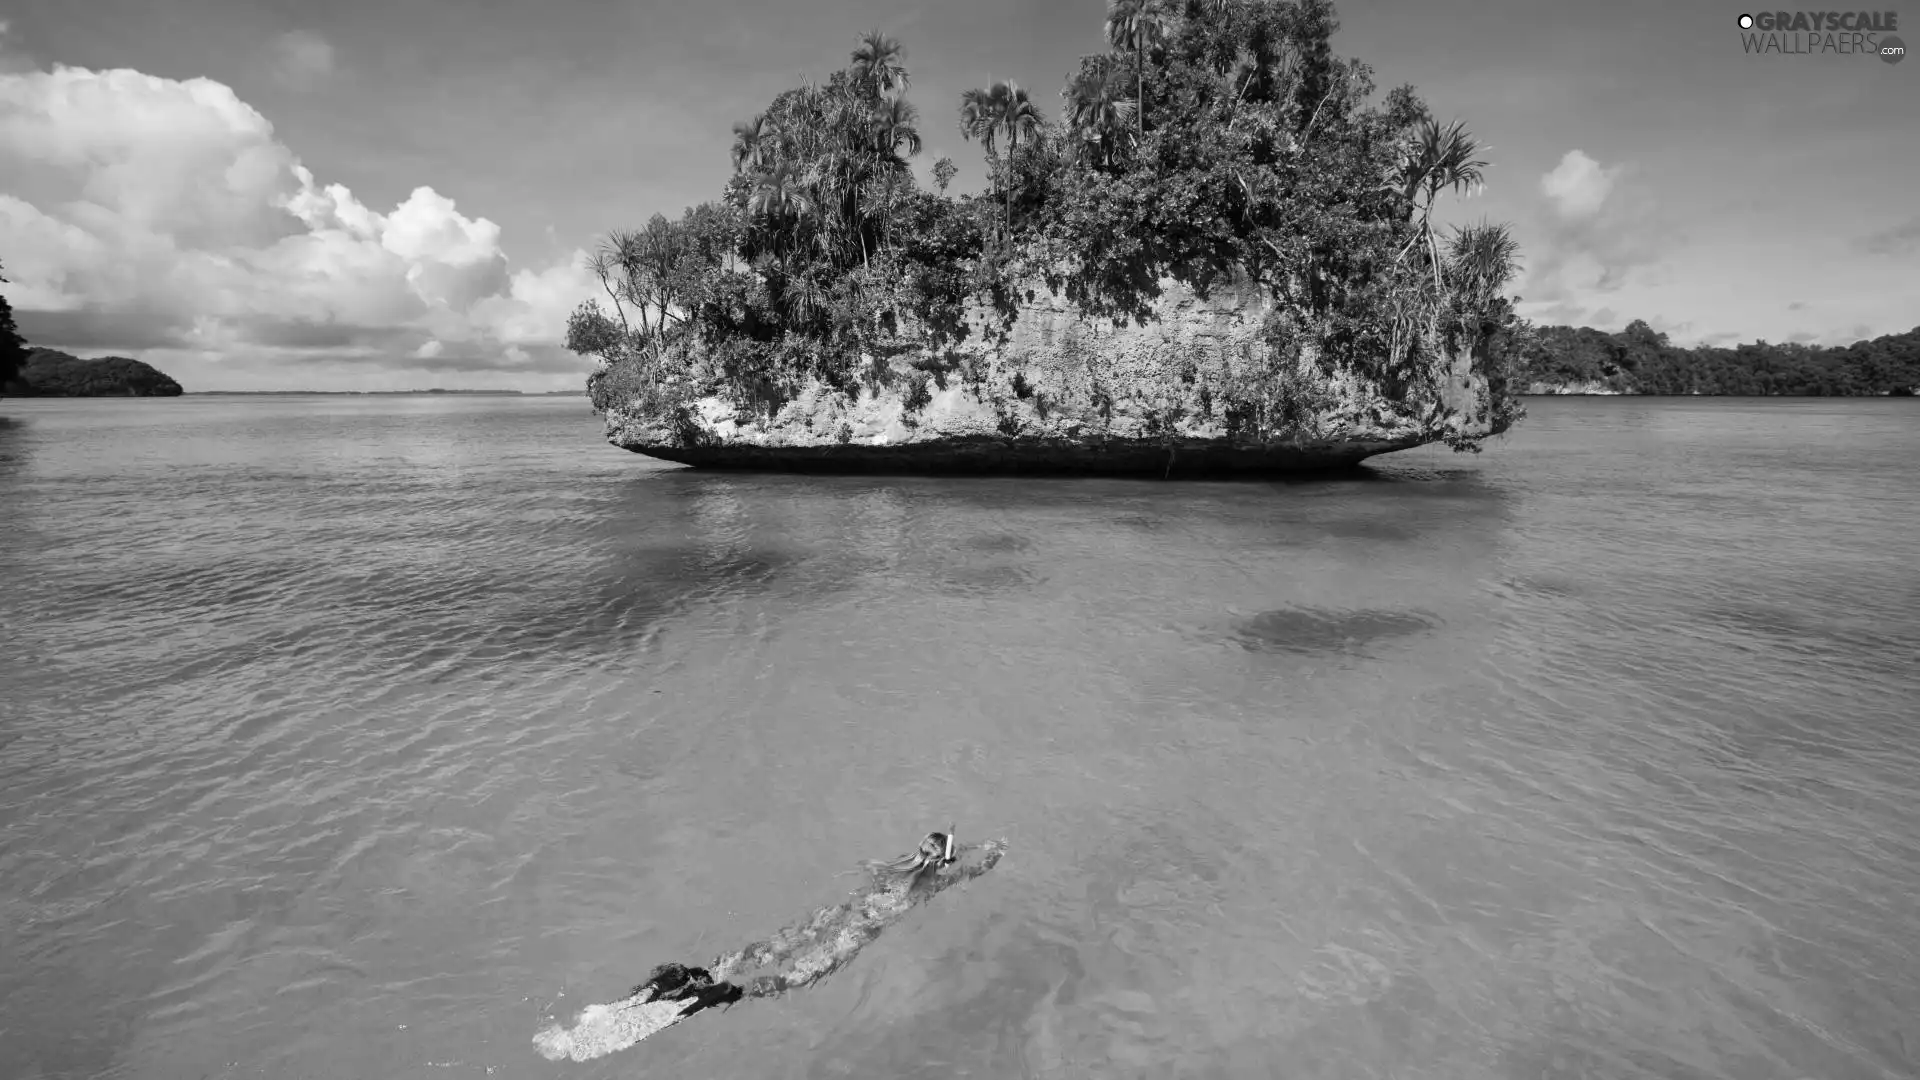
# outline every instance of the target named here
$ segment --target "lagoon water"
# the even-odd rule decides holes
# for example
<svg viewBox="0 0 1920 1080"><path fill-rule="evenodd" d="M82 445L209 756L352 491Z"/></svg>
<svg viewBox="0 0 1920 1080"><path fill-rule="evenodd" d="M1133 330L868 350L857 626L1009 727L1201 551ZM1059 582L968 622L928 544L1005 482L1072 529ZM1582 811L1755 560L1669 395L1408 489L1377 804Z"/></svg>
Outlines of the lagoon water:
<svg viewBox="0 0 1920 1080"><path fill-rule="evenodd" d="M751 477L688 472L609 448L581 398L188 397L175 400L0 401L0 1077L12 1078L897 1077L1893 1078L1920 1073L1920 403L1909 401L1548 400L1480 457L1425 450L1376 459L1367 477L1292 484ZM701 1017L587 1065L544 1062L529 1041L544 1022L620 996L657 961L701 961L843 896L858 859L896 854L947 823L1013 845L999 870L935 901L813 990Z"/></svg>

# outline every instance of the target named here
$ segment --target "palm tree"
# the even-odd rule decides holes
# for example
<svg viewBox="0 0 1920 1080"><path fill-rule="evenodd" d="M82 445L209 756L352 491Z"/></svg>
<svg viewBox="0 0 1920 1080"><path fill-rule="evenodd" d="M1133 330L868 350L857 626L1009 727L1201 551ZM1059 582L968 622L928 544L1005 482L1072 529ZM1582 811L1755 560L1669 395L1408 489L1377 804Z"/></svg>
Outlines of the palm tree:
<svg viewBox="0 0 1920 1080"><path fill-rule="evenodd" d="M1507 225L1484 222L1475 225L1455 228L1450 242L1448 263L1464 301L1474 310L1485 310L1518 270L1519 248Z"/></svg>
<svg viewBox="0 0 1920 1080"><path fill-rule="evenodd" d="M884 35L876 28L864 35L852 53L850 69L856 76L860 84L868 88L876 95L904 90L909 85L909 72L903 65L905 50L897 40Z"/></svg>
<svg viewBox="0 0 1920 1080"><path fill-rule="evenodd" d="M814 208L813 200L806 190L803 177L792 164L782 161L756 174L748 205L749 212L755 215L779 219L795 214L810 213Z"/></svg>
<svg viewBox="0 0 1920 1080"><path fill-rule="evenodd" d="M917 110L898 93L879 96L876 86L905 86L898 44L877 34L869 34L846 71L836 72L826 84L810 84L780 93L762 115L735 126L734 156L740 177L733 188L735 204L763 223L750 246L766 243L789 255L797 247L816 246L838 266L867 265L876 241L891 242L884 222L910 158L922 149ZM792 220L795 211L803 212L803 220Z"/></svg>
<svg viewBox="0 0 1920 1080"><path fill-rule="evenodd" d="M660 335L664 339L669 329L669 319L685 323L685 312L676 314L675 309L681 307L684 274L692 251L687 231L661 214L655 213L639 235L639 259L643 271L642 282L656 309Z"/></svg>
<svg viewBox="0 0 1920 1080"><path fill-rule="evenodd" d="M1095 144L1100 145L1103 159L1110 162L1113 144L1125 134L1125 125L1138 108L1135 101L1125 99L1118 68L1109 58L1101 57L1095 66L1080 73L1063 92L1070 129L1082 145Z"/></svg>
<svg viewBox="0 0 1920 1080"><path fill-rule="evenodd" d="M1240 108L1254 93L1257 86L1263 87L1265 100L1284 102L1291 98L1299 68L1299 53L1290 42L1261 35L1244 43L1238 50L1235 60L1225 76L1229 85L1228 121L1225 128L1229 133L1240 118Z"/></svg>
<svg viewBox="0 0 1920 1080"><path fill-rule="evenodd" d="M745 121L736 122L733 126L735 141L731 153L733 165L737 172L750 167L758 169L764 165L767 153L775 139L764 114L757 114Z"/></svg>
<svg viewBox="0 0 1920 1080"><path fill-rule="evenodd" d="M1025 89L1010 81L997 81L988 90L970 89L963 93L961 113L961 129L964 138L980 140L990 160L995 157L995 144L998 136L1005 135L1009 158L1017 150L1023 139L1031 139L1038 131L1044 119ZM1001 185L1006 188L1006 226L1010 228L1011 186Z"/></svg>
<svg viewBox="0 0 1920 1080"><path fill-rule="evenodd" d="M995 149L997 131L996 108L992 89L970 88L962 92L960 115L960 129L964 139L980 139L988 166L990 183L997 193L1000 183L999 159Z"/></svg>
<svg viewBox="0 0 1920 1080"><path fill-rule="evenodd" d="M1487 162L1476 157L1483 149L1459 121L1443 128L1433 119L1422 120L1404 153L1393 180L1401 193L1421 214L1421 228L1415 239L1422 235L1426 238L1437 288L1443 286L1438 248L1431 226L1431 213L1438 194L1448 189L1463 190L1483 184Z"/></svg>
<svg viewBox="0 0 1920 1080"><path fill-rule="evenodd" d="M1144 133L1144 66L1146 49L1163 39L1172 25L1172 13L1167 9L1165 0L1108 0L1108 14L1105 25L1106 36L1112 47L1134 53L1137 81L1136 116L1137 132Z"/></svg>
<svg viewBox="0 0 1920 1080"><path fill-rule="evenodd" d="M922 139L917 129L918 109L899 95L884 100L874 112L870 134L870 149L883 176L884 206L884 221L888 223L888 241L890 245L891 207L895 178L907 169L907 159L917 155L922 150Z"/></svg>
<svg viewBox="0 0 1920 1080"><path fill-rule="evenodd" d="M906 156L916 155L921 149L921 138L916 127L919 116L917 107L898 95L883 100L875 114L874 145L882 154L897 154L904 148Z"/></svg>
<svg viewBox="0 0 1920 1080"><path fill-rule="evenodd" d="M826 101L821 123L826 145L819 160L820 204L836 206L835 231L850 253L857 248L863 266L870 260L867 229L876 181L884 199L890 203L893 180L906 167L900 152L917 153L921 142L915 125L917 110L898 95L885 99L866 98L858 88L849 87L853 95L832 95Z"/></svg>
<svg viewBox="0 0 1920 1080"><path fill-rule="evenodd" d="M585 268L599 280L614 306L621 323L623 334L630 335L631 331L619 293L614 284L618 277L620 268L608 244L603 242L602 246L589 255L585 263Z"/></svg>
<svg viewBox="0 0 1920 1080"><path fill-rule="evenodd" d="M1518 246L1507 225L1482 222L1476 225L1455 228L1449 244L1448 261L1449 275L1455 283L1453 301L1446 305L1446 321L1443 328L1451 346L1458 343L1457 334L1467 335L1470 346L1481 346L1501 327L1512 306L1501 298L1501 292L1517 271L1519 262Z"/></svg>
<svg viewBox="0 0 1920 1080"><path fill-rule="evenodd" d="M642 334L644 339L657 344L644 302L645 240L639 232L616 229L603 243L599 255L602 260L619 269L622 294L633 303L642 322Z"/></svg>

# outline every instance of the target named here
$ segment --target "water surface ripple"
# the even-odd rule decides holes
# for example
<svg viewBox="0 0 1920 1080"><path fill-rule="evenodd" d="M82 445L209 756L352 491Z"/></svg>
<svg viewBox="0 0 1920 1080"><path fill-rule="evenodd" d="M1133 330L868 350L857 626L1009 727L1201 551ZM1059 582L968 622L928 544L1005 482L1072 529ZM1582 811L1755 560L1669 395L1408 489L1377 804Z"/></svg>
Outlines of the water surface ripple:
<svg viewBox="0 0 1920 1080"><path fill-rule="evenodd" d="M1294 485L752 477L688 473L606 448L580 399L193 398L0 403L0 1077L888 1076L1893 1078L1920 1075L1920 473L1920 411L1911 401L1537 401L1525 427L1478 458L1424 450L1386 457L1363 477ZM705 958L837 897L835 872L949 822L1012 841L1009 859L808 994L686 1024L622 1055L560 1070L533 1057L531 1031L626 989L658 960Z"/></svg>

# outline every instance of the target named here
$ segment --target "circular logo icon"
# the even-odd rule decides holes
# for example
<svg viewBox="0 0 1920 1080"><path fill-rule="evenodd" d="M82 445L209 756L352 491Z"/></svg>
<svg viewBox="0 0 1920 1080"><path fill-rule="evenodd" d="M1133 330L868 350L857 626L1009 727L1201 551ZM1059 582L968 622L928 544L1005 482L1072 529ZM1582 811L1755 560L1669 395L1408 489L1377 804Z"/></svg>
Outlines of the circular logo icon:
<svg viewBox="0 0 1920 1080"><path fill-rule="evenodd" d="M1738 16L1738 24L1741 29L1751 29L1754 24L1754 19L1752 15L1748 14L1742 14Z"/></svg>
<svg viewBox="0 0 1920 1080"><path fill-rule="evenodd" d="M1902 41L1898 36L1887 35L1879 38L1880 57L1885 63L1892 64L1900 62L1904 57L1906 50Z"/></svg>

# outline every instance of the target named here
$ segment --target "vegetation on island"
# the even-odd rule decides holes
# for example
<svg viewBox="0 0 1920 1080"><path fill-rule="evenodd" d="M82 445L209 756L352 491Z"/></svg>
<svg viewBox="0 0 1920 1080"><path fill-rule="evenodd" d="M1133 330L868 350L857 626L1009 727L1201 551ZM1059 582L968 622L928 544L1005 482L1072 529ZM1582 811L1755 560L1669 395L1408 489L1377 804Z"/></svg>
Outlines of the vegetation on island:
<svg viewBox="0 0 1920 1080"><path fill-rule="evenodd" d="M1106 53L1083 58L1055 109L1012 80L966 91L946 112L986 158L988 190L950 198L951 160L934 164L935 191L922 189L910 168L929 120L911 100L906 48L892 38L869 32L826 80L787 90L734 128L733 171L720 198L609 236L590 264L606 294L572 314L566 346L604 362L588 383L595 405L665 415L710 394L765 417L814 379L849 394L901 378L889 358L907 357L916 389L972 331L963 317L971 304L990 304L1003 334L1038 283L1066 295L1085 313L1148 321L1164 276L1203 293L1233 280L1262 287L1272 302L1261 334L1268 348L1207 397L1256 439L1285 432L1314 391L1297 373L1303 360L1369 383L1383 402L1431 416L1452 357L1468 352L1489 380L1496 424L1503 428L1519 411L1508 387L1523 326L1503 290L1516 270L1517 248L1504 224L1439 231L1431 221L1437 199L1482 183L1487 165L1464 125L1439 123L1409 85L1377 95L1370 68L1332 53L1335 13L1330 0L1108 0ZM953 360L963 381L985 376Z"/></svg>
<svg viewBox="0 0 1920 1080"><path fill-rule="evenodd" d="M15 379L27 360L27 347L17 330L10 303L4 295L0 295L0 392L4 392ZM0 274L0 283L6 283L6 278Z"/></svg>
<svg viewBox="0 0 1920 1080"><path fill-rule="evenodd" d="M1611 334L1590 327L1550 326L1537 328L1522 350L1525 368L1520 382L1550 390L1579 388L1627 394L1765 396L1910 396L1920 389L1920 328L1841 346L1778 344L1761 341L1729 347L1680 347L1639 319Z"/></svg>
<svg viewBox="0 0 1920 1080"><path fill-rule="evenodd" d="M27 359L10 382L5 385L6 392L20 396L57 397L179 396L184 391L178 382L142 361L118 356L84 359L50 348L32 348L26 352Z"/></svg>

